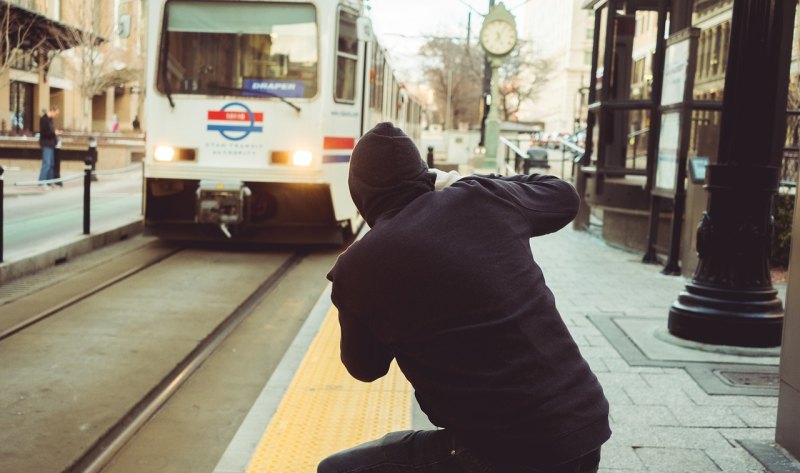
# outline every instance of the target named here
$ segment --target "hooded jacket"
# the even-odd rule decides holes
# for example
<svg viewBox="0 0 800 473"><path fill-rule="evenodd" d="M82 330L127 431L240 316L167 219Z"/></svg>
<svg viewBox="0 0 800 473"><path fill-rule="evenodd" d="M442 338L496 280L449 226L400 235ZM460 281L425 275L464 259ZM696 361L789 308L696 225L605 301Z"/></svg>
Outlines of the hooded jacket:
<svg viewBox="0 0 800 473"><path fill-rule="evenodd" d="M609 438L608 405L598 381L582 357L557 310L553 296L532 254L530 238L556 231L571 221L577 212L578 195L568 183L551 176L534 175L502 177L492 175L464 177L442 191L434 191L434 179L412 141L400 130L385 122L364 135L352 152L349 182L352 198L372 229L340 255L328 278L333 282L332 299L339 311L342 361L353 377L368 382L385 375L393 358L413 386L417 400L433 424L453 431L471 451L500 466L545 466L570 461L596 449Z"/></svg>
<svg viewBox="0 0 800 473"><path fill-rule="evenodd" d="M40 118L40 124L39 141L41 147L55 147L57 144L57 136L53 118L49 115L45 113Z"/></svg>

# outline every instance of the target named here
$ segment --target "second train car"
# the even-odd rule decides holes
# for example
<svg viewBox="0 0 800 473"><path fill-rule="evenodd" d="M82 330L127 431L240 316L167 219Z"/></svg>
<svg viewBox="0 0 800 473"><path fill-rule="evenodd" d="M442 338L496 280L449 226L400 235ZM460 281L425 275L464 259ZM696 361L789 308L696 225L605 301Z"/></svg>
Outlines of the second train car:
<svg viewBox="0 0 800 473"><path fill-rule="evenodd" d="M385 52L375 40L361 2L340 0L285 1L163 0L149 3L149 32L147 64L145 188L144 193L145 234L175 239L297 243L343 242L360 220L347 188L348 161L357 138L379 121L394 121L419 143L422 109L396 79Z"/></svg>

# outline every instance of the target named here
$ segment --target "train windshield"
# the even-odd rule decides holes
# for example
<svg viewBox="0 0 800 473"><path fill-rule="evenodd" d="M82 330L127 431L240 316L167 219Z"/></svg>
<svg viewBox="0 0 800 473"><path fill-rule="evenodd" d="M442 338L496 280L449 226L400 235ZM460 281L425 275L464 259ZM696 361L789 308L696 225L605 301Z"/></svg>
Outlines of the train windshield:
<svg viewBox="0 0 800 473"><path fill-rule="evenodd" d="M308 98L316 96L318 77L318 45L316 11L313 5L297 3L224 2L172 0L166 3L166 31L162 32L161 57L159 61L157 87L159 91L168 94L235 95L257 97Z"/></svg>

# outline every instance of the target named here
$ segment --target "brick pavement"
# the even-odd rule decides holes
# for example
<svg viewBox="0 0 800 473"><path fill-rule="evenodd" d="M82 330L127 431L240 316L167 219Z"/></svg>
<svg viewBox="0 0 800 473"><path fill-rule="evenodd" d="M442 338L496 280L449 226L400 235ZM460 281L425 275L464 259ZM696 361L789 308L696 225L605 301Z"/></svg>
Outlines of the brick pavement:
<svg viewBox="0 0 800 473"><path fill-rule="evenodd" d="M568 229L532 240L533 256L542 267L548 284L554 292L559 309L587 360L597 375L610 402L613 436L604 447L600 472L774 472L760 463L739 443L749 441L770 446L774 436L777 408L777 389L770 387L752 390L731 388L710 375L692 376L679 363L687 363L696 368L734 367L747 370L773 370L778 362L777 349L757 351L757 357L739 356L746 352L733 349L729 354L710 354L696 348L663 343L670 337L666 330L669 307L687 282L684 278L659 274L661 266L641 264L641 255L613 248L592 234ZM657 328L632 340L629 336L613 336L613 332L600 329L599 321L608 327L624 325L625 321L637 321ZM632 346L647 354L653 348L672 350L663 360L639 356L639 362L631 362Z"/></svg>

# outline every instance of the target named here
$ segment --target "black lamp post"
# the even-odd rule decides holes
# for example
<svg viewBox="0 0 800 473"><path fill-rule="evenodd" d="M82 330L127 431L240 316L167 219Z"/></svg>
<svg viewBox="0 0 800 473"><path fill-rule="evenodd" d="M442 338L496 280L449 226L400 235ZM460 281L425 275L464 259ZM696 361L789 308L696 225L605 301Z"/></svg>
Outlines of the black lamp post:
<svg viewBox="0 0 800 473"><path fill-rule="evenodd" d="M697 246L699 261L695 274L670 310L668 327L671 334L686 339L713 344L766 347L780 345L783 320L783 306L772 285L769 270L769 259L773 226L771 211L772 201L778 187L781 154L785 140L786 106L791 47L796 0L736 0L733 7L729 60L726 72L718 163L709 166L705 187L709 193L708 205L698 229Z"/></svg>

